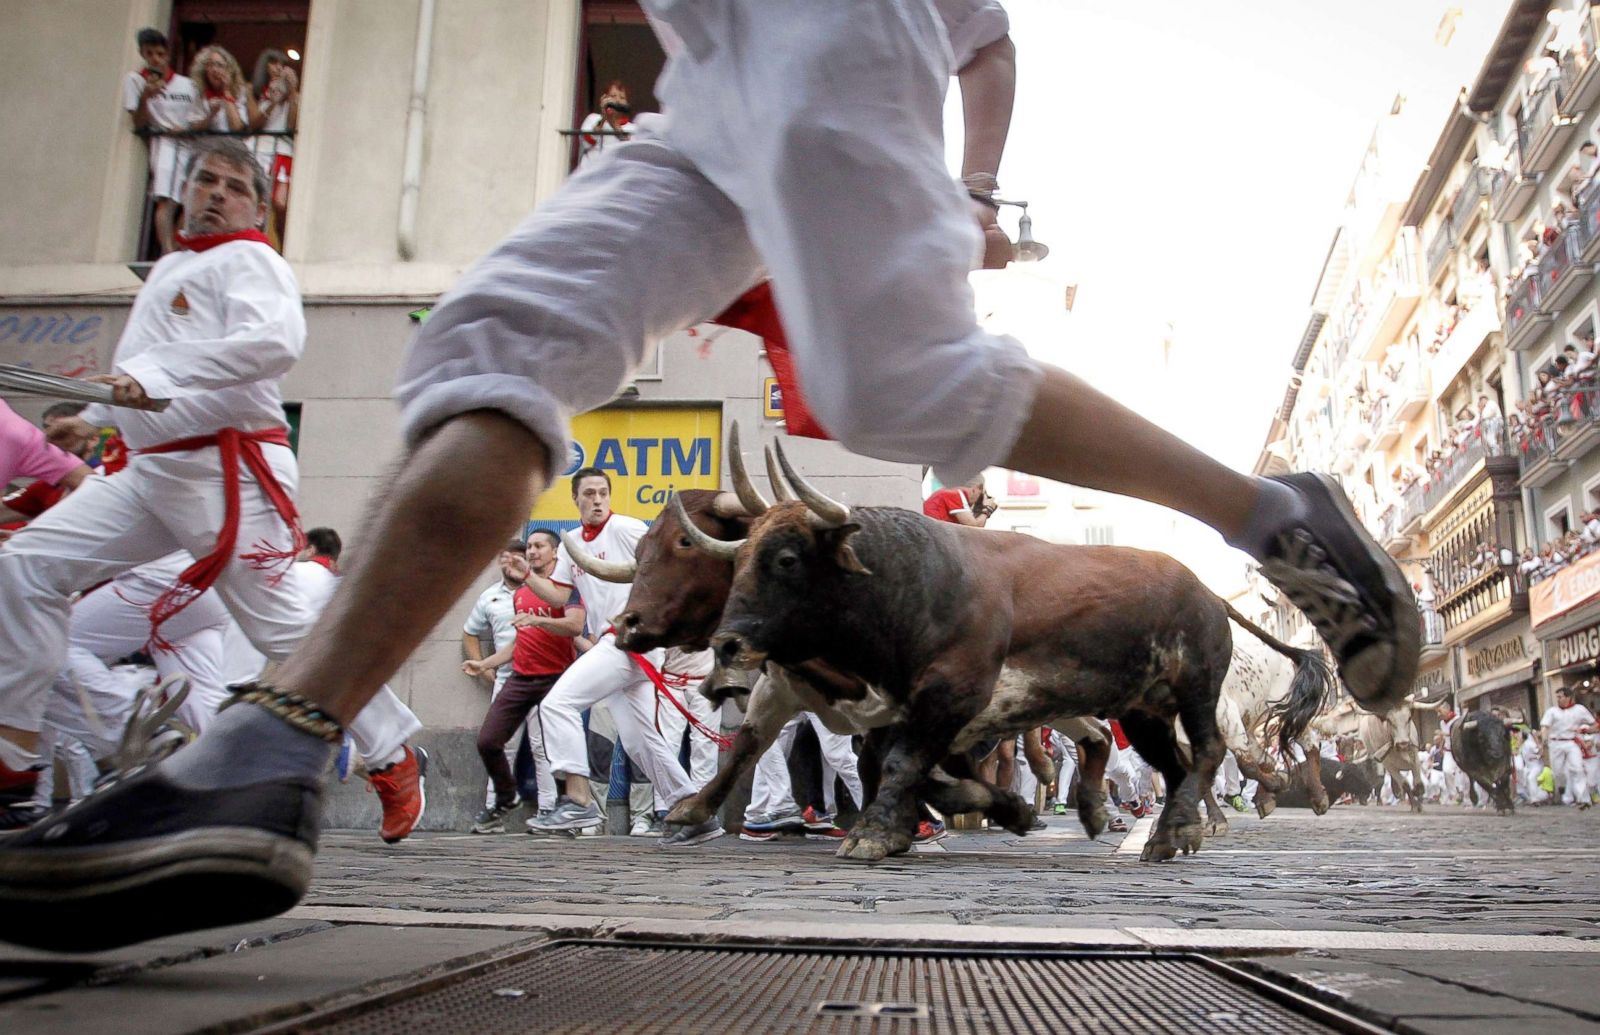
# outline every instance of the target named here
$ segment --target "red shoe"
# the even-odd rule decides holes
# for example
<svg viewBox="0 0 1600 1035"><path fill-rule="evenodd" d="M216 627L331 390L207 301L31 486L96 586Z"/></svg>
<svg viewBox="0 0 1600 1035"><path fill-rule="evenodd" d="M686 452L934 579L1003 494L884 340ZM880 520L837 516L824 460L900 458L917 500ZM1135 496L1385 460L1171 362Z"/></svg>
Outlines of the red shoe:
<svg viewBox="0 0 1600 1035"><path fill-rule="evenodd" d="M930 843L944 838L947 832L943 823L926 820L921 820L918 825L912 841L918 844Z"/></svg>
<svg viewBox="0 0 1600 1035"><path fill-rule="evenodd" d="M427 764L427 753L421 748L413 749L409 746L404 748L405 754L401 760L382 770L369 773L369 788L379 795L383 813L380 835L385 843L394 844L408 837L425 812L425 779Z"/></svg>
<svg viewBox="0 0 1600 1035"><path fill-rule="evenodd" d="M831 829L836 829L831 815L822 814L813 806L807 806L802 813L802 820L808 833L824 833Z"/></svg>
<svg viewBox="0 0 1600 1035"><path fill-rule="evenodd" d="M0 762L0 796L21 798L25 800L30 799L42 767L20 770L15 770Z"/></svg>

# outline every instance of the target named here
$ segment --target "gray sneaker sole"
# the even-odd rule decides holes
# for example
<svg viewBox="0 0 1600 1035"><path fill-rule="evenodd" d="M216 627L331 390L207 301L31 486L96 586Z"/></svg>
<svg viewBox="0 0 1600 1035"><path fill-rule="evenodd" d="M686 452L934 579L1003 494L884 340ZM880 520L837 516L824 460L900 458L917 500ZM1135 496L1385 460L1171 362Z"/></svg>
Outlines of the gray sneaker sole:
<svg viewBox="0 0 1600 1035"><path fill-rule="evenodd" d="M694 836L690 838L680 839L661 838L658 842L660 846L668 848L677 848L700 844L724 836L726 830L720 826L713 829Z"/></svg>

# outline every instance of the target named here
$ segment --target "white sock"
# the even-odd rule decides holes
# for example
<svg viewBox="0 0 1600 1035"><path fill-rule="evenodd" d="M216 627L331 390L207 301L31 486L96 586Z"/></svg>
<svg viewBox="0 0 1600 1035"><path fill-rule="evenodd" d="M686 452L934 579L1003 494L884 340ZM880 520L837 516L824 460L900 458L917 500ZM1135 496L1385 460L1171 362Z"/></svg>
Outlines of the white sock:
<svg viewBox="0 0 1600 1035"><path fill-rule="evenodd" d="M402 744L381 758L369 758L365 760L369 772L379 771L402 761L405 757L405 746Z"/></svg>

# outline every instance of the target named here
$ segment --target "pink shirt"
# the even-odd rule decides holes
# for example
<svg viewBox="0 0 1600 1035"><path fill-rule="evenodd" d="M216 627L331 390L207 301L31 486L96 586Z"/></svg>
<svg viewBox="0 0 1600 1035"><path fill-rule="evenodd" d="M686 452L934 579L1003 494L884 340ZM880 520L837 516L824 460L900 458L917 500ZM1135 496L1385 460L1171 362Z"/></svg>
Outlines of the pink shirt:
<svg viewBox="0 0 1600 1035"><path fill-rule="evenodd" d="M14 412L4 401L0 401L0 489L19 477L32 477L54 485L84 462L49 443L41 430Z"/></svg>

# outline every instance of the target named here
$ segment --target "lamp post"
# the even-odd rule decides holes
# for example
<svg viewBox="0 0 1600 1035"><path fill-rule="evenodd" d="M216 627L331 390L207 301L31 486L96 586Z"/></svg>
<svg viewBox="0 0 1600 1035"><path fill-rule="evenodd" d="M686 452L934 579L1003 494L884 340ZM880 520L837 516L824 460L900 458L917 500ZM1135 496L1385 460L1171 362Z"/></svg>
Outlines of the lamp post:
<svg viewBox="0 0 1600 1035"><path fill-rule="evenodd" d="M1022 211L1019 221L1019 234L1014 246L1015 262L1035 262L1041 260L1049 254L1049 247L1034 238L1032 228L1032 220L1028 213L1029 201L1012 201L994 198L993 203L998 206L1018 206Z"/></svg>

